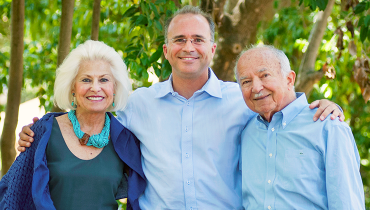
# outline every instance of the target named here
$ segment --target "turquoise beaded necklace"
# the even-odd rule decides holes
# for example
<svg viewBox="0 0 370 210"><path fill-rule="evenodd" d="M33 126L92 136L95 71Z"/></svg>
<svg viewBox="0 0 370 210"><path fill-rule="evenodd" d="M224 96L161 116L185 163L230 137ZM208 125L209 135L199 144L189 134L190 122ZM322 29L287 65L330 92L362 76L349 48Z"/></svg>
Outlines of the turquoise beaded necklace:
<svg viewBox="0 0 370 210"><path fill-rule="evenodd" d="M97 148L101 148L106 146L107 145L109 141L110 125L110 119L107 113L105 115L105 119L104 126L100 134L95 134L91 136L81 131L80 125L77 119L75 110L70 110L68 113L68 117L71 122L72 123L74 132L82 145L86 144L88 146L93 146Z"/></svg>

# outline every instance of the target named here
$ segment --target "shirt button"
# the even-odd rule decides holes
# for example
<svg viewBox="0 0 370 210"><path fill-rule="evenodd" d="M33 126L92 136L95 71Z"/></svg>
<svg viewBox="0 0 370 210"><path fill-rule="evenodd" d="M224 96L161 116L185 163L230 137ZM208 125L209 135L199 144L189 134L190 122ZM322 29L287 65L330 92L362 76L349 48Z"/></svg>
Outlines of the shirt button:
<svg viewBox="0 0 370 210"><path fill-rule="evenodd" d="M175 96L175 94L176 93L172 92L172 96Z"/></svg>
<svg viewBox="0 0 370 210"><path fill-rule="evenodd" d="M190 185L190 181L187 181L187 184Z"/></svg>
<svg viewBox="0 0 370 210"><path fill-rule="evenodd" d="M268 209L271 209L271 206L268 206Z"/></svg>
<svg viewBox="0 0 370 210"><path fill-rule="evenodd" d="M272 153L270 153L269 156L272 157Z"/></svg>
<svg viewBox="0 0 370 210"><path fill-rule="evenodd" d="M272 132L276 129L272 128L272 130L271 128Z"/></svg>
<svg viewBox="0 0 370 210"><path fill-rule="evenodd" d="M271 182L271 180L268 180L269 185Z"/></svg>
<svg viewBox="0 0 370 210"><path fill-rule="evenodd" d="M190 157L189 156L188 152L187 154L186 152L186 158Z"/></svg>
<svg viewBox="0 0 370 210"><path fill-rule="evenodd" d="M190 102L187 102L187 106L191 105L190 104Z"/></svg>

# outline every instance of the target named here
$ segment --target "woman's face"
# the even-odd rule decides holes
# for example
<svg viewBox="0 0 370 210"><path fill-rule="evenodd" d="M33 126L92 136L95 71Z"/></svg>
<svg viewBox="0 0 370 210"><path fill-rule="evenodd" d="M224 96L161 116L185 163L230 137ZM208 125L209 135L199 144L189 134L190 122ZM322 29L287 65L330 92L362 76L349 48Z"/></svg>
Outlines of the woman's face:
<svg viewBox="0 0 370 210"><path fill-rule="evenodd" d="M110 66L107 62L98 60L99 61L84 61L81 65L78 73L75 79L75 84L72 93L76 93L75 94L77 105L76 111L80 114L89 113L87 114L98 113L104 113L108 110L106 109L111 106L113 102L114 86L114 80L113 75L111 71Z"/></svg>

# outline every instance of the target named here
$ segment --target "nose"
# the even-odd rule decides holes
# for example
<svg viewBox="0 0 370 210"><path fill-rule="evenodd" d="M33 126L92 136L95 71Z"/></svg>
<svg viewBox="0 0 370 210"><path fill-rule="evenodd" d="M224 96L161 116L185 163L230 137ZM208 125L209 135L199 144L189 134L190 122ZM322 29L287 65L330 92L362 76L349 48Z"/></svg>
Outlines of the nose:
<svg viewBox="0 0 370 210"><path fill-rule="evenodd" d="M195 50L195 49L192 43L193 40L191 39L187 39L187 40L184 46L183 45L183 50L187 52L191 52Z"/></svg>
<svg viewBox="0 0 370 210"><path fill-rule="evenodd" d="M100 84L98 80L94 80L91 87L91 91L95 92L99 92L101 89L101 88Z"/></svg>
<svg viewBox="0 0 370 210"><path fill-rule="evenodd" d="M252 92L254 93L258 93L263 89L263 85L261 80L257 79L253 81Z"/></svg>

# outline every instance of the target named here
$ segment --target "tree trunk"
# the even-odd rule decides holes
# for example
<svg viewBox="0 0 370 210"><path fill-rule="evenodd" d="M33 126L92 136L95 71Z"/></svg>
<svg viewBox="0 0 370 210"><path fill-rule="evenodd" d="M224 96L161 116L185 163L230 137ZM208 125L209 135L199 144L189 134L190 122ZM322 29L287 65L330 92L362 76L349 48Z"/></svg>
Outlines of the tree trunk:
<svg viewBox="0 0 370 210"><path fill-rule="evenodd" d="M319 48L321 44L327 25L327 19L330 15L332 11L335 0L329 0L325 10L318 12L316 22L310 34L309 41L308 39L309 44L307 49L303 57L298 73L295 87L296 91L301 92L305 92L308 97L314 85L320 80L324 74L323 70L315 71L315 64Z"/></svg>
<svg viewBox="0 0 370 210"><path fill-rule="evenodd" d="M99 36L99 30L100 14L101 6L100 8L101 0L94 0L93 11L92 25L91 34L91 40L93 40L97 41Z"/></svg>
<svg viewBox="0 0 370 210"><path fill-rule="evenodd" d="M61 22L59 40L58 47L58 51L57 66L59 66L63 61L70 51L71 38L72 34L72 24L73 20L74 4L74 0L62 0L62 9ZM54 112L59 112L64 111L59 108L55 106L54 105L51 111Z"/></svg>
<svg viewBox="0 0 370 210"><path fill-rule="evenodd" d="M247 46L256 42L256 36L258 27L258 23L266 17L266 11L273 11L273 4L274 0L262 0L258 1L250 0L239 0L233 9L231 13L223 13L220 18L216 17L215 18L218 28L218 38L217 42L218 44L215 56L213 60L212 68L218 77L219 79L227 81L235 81L233 69L235 65L236 56Z"/></svg>
<svg viewBox="0 0 370 210"><path fill-rule="evenodd" d="M24 24L25 14L24 16L25 5L24 0L13 0L11 4L11 45L10 62L9 79L7 101L5 117L3 131L1 137L1 154L2 166L1 175L3 176L8 170L12 164L14 160L16 155L15 148L15 131L18 121L18 115L20 102L21 98L21 94L23 74L23 57L24 45L23 41L24 31Z"/></svg>

